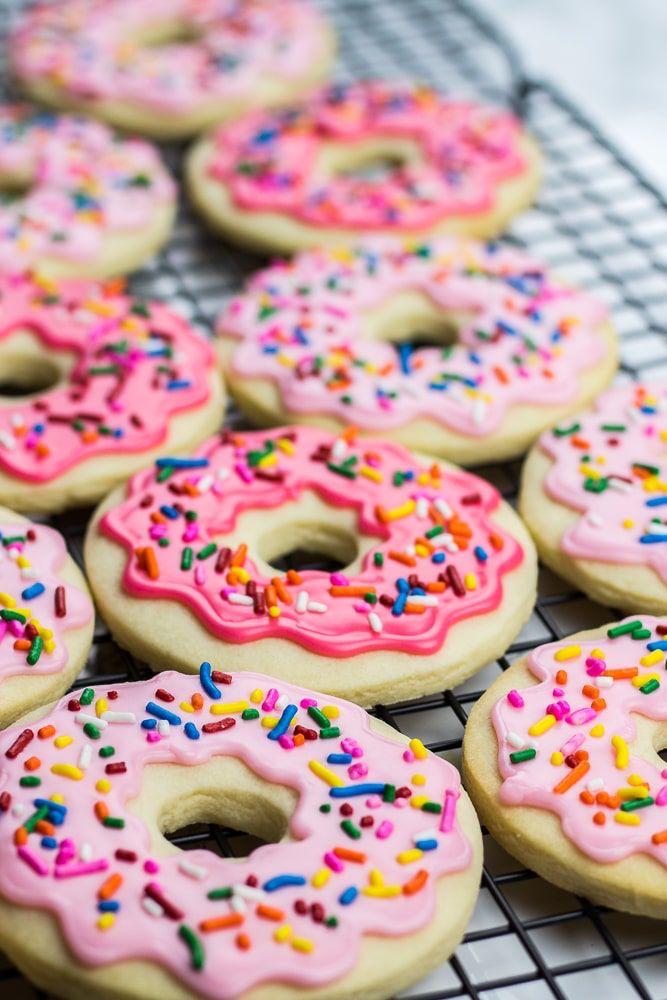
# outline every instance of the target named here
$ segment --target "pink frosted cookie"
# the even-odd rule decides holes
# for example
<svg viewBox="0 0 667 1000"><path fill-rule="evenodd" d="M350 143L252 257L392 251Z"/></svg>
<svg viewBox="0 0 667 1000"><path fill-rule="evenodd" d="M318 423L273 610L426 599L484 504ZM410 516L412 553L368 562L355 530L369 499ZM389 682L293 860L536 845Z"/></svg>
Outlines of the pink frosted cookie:
<svg viewBox="0 0 667 1000"><path fill-rule="evenodd" d="M175 213L175 187L155 148L142 140L117 138L106 126L87 119L41 111L18 105L0 105L0 273L17 273L29 268L54 277L104 277L132 272L154 254L169 237Z"/></svg>
<svg viewBox="0 0 667 1000"><path fill-rule="evenodd" d="M481 836L474 812L453 766L349 704L252 673L231 675L203 663L199 680L167 671L154 680L108 688L89 688L2 734L0 764L0 944L32 980L66 998L87 996L169 1000L326 997L330 1000L387 997L419 979L454 951L477 897L481 868ZM181 853L163 835L195 821L226 823L271 841L239 862L200 849Z"/></svg>
<svg viewBox="0 0 667 1000"><path fill-rule="evenodd" d="M313 422L333 430L352 424L365 433L380 432L411 447L469 465L521 455L541 431L587 402L607 386L616 368L616 337L603 306L589 296L559 283L543 266L513 247L444 237L428 242L392 238L370 239L351 248L310 250L256 274L218 320L218 350L231 392L255 423ZM433 346L415 348L399 340L416 332L431 335Z"/></svg>
<svg viewBox="0 0 667 1000"><path fill-rule="evenodd" d="M227 431L209 441L187 459L164 457L106 498L89 527L85 550L87 570L101 611L118 641L157 669L172 666L188 672L194 661L222 655L231 670L259 666L279 678L347 697L366 705L429 693L457 683L506 649L529 615L534 598L536 570L534 550L520 520L487 482L461 470L415 457L400 446L382 441L356 441L353 434L337 437L313 428L300 427L237 435ZM300 568L322 555L337 562L326 569L277 568L280 556L300 551Z"/></svg>
<svg viewBox="0 0 667 1000"><path fill-rule="evenodd" d="M667 625L654 618L641 616L539 647L500 676L475 706L469 718L464 737L464 772L468 789L482 821L509 852L550 881L601 904L666 920L667 914L667 770L656 752L665 747L667 714L665 659L667 655Z"/></svg>
<svg viewBox="0 0 667 1000"><path fill-rule="evenodd" d="M31 7L12 36L9 51L13 72L23 89L40 102L60 108L84 110L120 127L167 139L189 136L217 122L238 117L248 110L289 101L323 80L333 57L334 39L330 27L309 0L81 0L62 0Z"/></svg>
<svg viewBox="0 0 667 1000"><path fill-rule="evenodd" d="M143 466L164 449L188 450L219 426L223 408L223 393L209 344L179 316L164 305L132 298L124 293L121 282L54 281L26 276L0 279L0 362L15 386L31 394L4 398L0 410L0 500L24 511L50 512L72 505L96 501L130 473Z"/></svg>
<svg viewBox="0 0 667 1000"><path fill-rule="evenodd" d="M667 382L657 383L630 383L606 392L596 401L592 410L577 415L544 434L529 456L524 469L519 507L545 562L598 601L629 611L642 611L659 614L667 612L667 471L665 456L667 437Z"/></svg>
<svg viewBox="0 0 667 1000"><path fill-rule="evenodd" d="M52 527L32 523L7 508L0 507L0 727L6 726L25 713L61 695L72 683L84 665L91 645L94 622L93 605L83 576L67 552L62 538Z"/></svg>
<svg viewBox="0 0 667 1000"><path fill-rule="evenodd" d="M512 113L443 97L431 89L414 84L373 81L327 87L303 103L282 110L258 112L218 130L194 146L186 168L190 194L206 221L231 239L264 250L289 252L311 246L351 243L370 233L400 233L421 238L449 232L485 237L499 233L516 213L530 204L538 187L540 156L536 145ZM374 176L371 168L379 167L384 175Z"/></svg>

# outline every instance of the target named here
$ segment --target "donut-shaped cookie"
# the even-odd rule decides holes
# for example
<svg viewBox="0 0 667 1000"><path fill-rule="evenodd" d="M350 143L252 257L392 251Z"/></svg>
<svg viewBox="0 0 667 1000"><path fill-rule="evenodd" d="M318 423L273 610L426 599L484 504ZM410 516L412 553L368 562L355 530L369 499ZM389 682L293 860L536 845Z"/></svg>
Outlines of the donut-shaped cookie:
<svg viewBox="0 0 667 1000"><path fill-rule="evenodd" d="M85 547L87 571L100 609L118 641L156 668L191 670L193 661L222 655L229 669L249 669L257 665L282 680L308 684L366 705L429 693L458 682L505 650L529 616L535 596L535 553L521 522L488 483L464 471L415 457L400 446L378 440L356 441L353 434L337 437L308 427L236 434L227 431L204 444L187 460L163 457L104 500L89 527ZM279 571L270 564L296 549L336 558L340 571L314 569Z"/></svg>
<svg viewBox="0 0 667 1000"><path fill-rule="evenodd" d="M464 735L464 772L467 788L482 820L503 847L548 880L598 903L660 919L667 919L667 769L657 752L667 744L667 708L665 668L667 626L656 618L634 618L539 647L500 676L471 711Z"/></svg>
<svg viewBox="0 0 667 1000"><path fill-rule="evenodd" d="M81 281L54 282L43 278L25 276L17 278L0 278L0 372L20 389L46 388L18 397L0 396L0 500L24 511L46 512L95 501L166 448L177 451L188 450L219 426L223 408L223 393L209 344L179 316L162 304L130 297L122 291L122 281L105 284Z"/></svg>
<svg viewBox="0 0 667 1000"><path fill-rule="evenodd" d="M176 189L155 148L142 140L117 138L106 126L88 119L50 113L19 105L0 105L0 273L17 273L31 268L53 277L104 277L132 272L154 254L168 239L175 215Z"/></svg>
<svg viewBox="0 0 667 1000"><path fill-rule="evenodd" d="M520 456L541 431L588 401L607 386L616 368L616 337L602 305L584 293L562 285L540 264L514 247L443 238L418 243L398 238L371 239L348 249L314 249L256 274L218 320L218 350L231 392L251 420L262 425L309 421L336 431L351 423L365 433L380 432L411 447L466 465ZM434 345L417 348L400 339L429 333Z"/></svg>
<svg viewBox="0 0 667 1000"><path fill-rule="evenodd" d="M259 112L220 128L196 144L188 159L186 175L192 200L207 222L231 240L263 250L289 252L307 247L355 242L365 234L397 232L423 238L446 232L488 237L501 231L513 216L531 203L539 182L539 153L536 145L513 114L463 101L452 101L421 85L375 81L327 87L303 103L279 110ZM373 177L370 169L380 162L385 176Z"/></svg>
<svg viewBox="0 0 667 1000"><path fill-rule="evenodd" d="M58 697L69 687L84 665L91 645L94 623L93 605L83 576L67 552L62 536L50 526L32 523L7 508L0 507L0 728L8 725L27 712Z"/></svg>
<svg viewBox="0 0 667 1000"><path fill-rule="evenodd" d="M577 414L553 430L545 433L528 457L523 474L519 508L546 564L599 602L631 612L667 613L667 382L617 386L601 396L590 411Z"/></svg>
<svg viewBox="0 0 667 1000"><path fill-rule="evenodd" d="M202 664L200 680L166 671L153 681L88 689L2 735L0 765L0 944L33 981L65 997L243 1000L300 1000L389 997L443 961L459 942L477 894L481 869L481 837L476 818L453 766L350 705L252 673L232 676ZM272 842L243 859L224 858L200 849L181 853L163 835L194 821L229 823Z"/></svg>
<svg viewBox="0 0 667 1000"><path fill-rule="evenodd" d="M30 8L12 37L9 52L13 72L24 90L42 103L60 108L84 110L115 125L161 139L187 137L216 122L232 119L254 108L279 104L299 96L325 78L333 56L334 41L331 29L308 0L160 0L159 4L124 0L64 0L56 5L44 4Z"/></svg>

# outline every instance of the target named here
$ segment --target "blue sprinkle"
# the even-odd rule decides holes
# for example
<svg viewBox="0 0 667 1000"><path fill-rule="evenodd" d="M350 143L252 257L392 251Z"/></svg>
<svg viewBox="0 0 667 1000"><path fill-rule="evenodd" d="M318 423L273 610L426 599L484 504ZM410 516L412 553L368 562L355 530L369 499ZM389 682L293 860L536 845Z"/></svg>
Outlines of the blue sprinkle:
<svg viewBox="0 0 667 1000"><path fill-rule="evenodd" d="M193 740L198 740L200 737L200 733L195 724L191 722L187 722L184 727L184 731L187 737Z"/></svg>
<svg viewBox="0 0 667 1000"><path fill-rule="evenodd" d="M45 428L44 424L42 424L38 423L38 424L33 425L32 430L37 433L44 433Z"/></svg>
<svg viewBox="0 0 667 1000"><path fill-rule="evenodd" d="M172 467L179 469L188 469L208 467L209 463L209 458L198 458L162 457L157 459L155 463L158 468Z"/></svg>
<svg viewBox="0 0 667 1000"><path fill-rule="evenodd" d="M23 590L21 594L22 599L30 600L39 596L45 592L45 587L41 582L36 582Z"/></svg>
<svg viewBox="0 0 667 1000"><path fill-rule="evenodd" d="M659 650L663 651L667 651L667 640L657 640L651 642L647 644L647 649L650 651Z"/></svg>
<svg viewBox="0 0 667 1000"><path fill-rule="evenodd" d="M411 373L410 357L411 353L411 346L408 344L399 344L398 347L399 359L401 371L404 375L410 375Z"/></svg>
<svg viewBox="0 0 667 1000"><path fill-rule="evenodd" d="M346 765L351 763L353 759L352 755L348 753L330 753L327 758L327 763L331 764Z"/></svg>
<svg viewBox="0 0 667 1000"><path fill-rule="evenodd" d="M445 562L446 557L444 552L438 551L433 554L431 558L432 563L437 564L441 564Z"/></svg>
<svg viewBox="0 0 667 1000"><path fill-rule="evenodd" d="M285 707L279 720L275 727L268 732L268 740L277 741L280 737L286 733L292 720L297 713L298 709L295 704L290 704Z"/></svg>
<svg viewBox="0 0 667 1000"><path fill-rule="evenodd" d="M68 810L66 806L48 799L38 798L33 801L33 805L38 809L39 809L45 806L48 807L51 815L50 820L52 815L58 814L64 818L66 815Z"/></svg>
<svg viewBox="0 0 667 1000"><path fill-rule="evenodd" d="M364 795L383 794L386 787L384 783L367 783L363 784L357 784L349 786L336 786L331 788L329 792L330 797L337 798L341 798L356 797Z"/></svg>
<svg viewBox="0 0 667 1000"><path fill-rule="evenodd" d="M667 504L667 496L662 496L649 499L650 500L645 501L646 506L652 507L656 507L661 506Z"/></svg>
<svg viewBox="0 0 667 1000"><path fill-rule="evenodd" d="M414 587L410 592L412 597L413 596L415 595L420 596L426 596L426 592L423 588L419 587Z"/></svg>
<svg viewBox="0 0 667 1000"><path fill-rule="evenodd" d="M398 596L394 602L392 609L392 615L396 617L400 617L404 611L408 596L408 590L401 590L398 595Z"/></svg>
<svg viewBox="0 0 667 1000"><path fill-rule="evenodd" d="M474 552L475 555L480 562L486 562L488 558L488 553L479 545L475 547Z"/></svg>
<svg viewBox="0 0 667 1000"><path fill-rule="evenodd" d="M667 542L667 534L648 534L640 537L639 541L644 544L652 544L656 543Z"/></svg>
<svg viewBox="0 0 667 1000"><path fill-rule="evenodd" d="M164 720L174 725L180 725L182 721L180 717L159 705L153 702L149 702L146 706L145 710L150 714L161 720Z"/></svg>
<svg viewBox="0 0 667 1000"><path fill-rule="evenodd" d="M109 912L114 913L118 912L120 909L120 903L115 900L105 900L100 902L99 901L97 908L99 913L105 913Z"/></svg>
<svg viewBox="0 0 667 1000"><path fill-rule="evenodd" d="M405 481L411 481L413 480L415 475L414 471L410 470L405 470L407 471L403 471L403 477Z"/></svg>
<svg viewBox="0 0 667 1000"><path fill-rule="evenodd" d="M409 591L409 586L408 581L404 578L398 577L395 582L397 588L399 592L403 592L408 593Z"/></svg>
<svg viewBox="0 0 667 1000"><path fill-rule="evenodd" d="M219 700L221 697L221 692L212 679L212 665L207 661L203 661L200 666L200 684L207 695L214 700Z"/></svg>
<svg viewBox="0 0 667 1000"><path fill-rule="evenodd" d="M169 519L174 520L178 518L179 514L178 510L172 506L168 505L162 505L159 509L161 513Z"/></svg>
<svg viewBox="0 0 667 1000"><path fill-rule="evenodd" d="M56 838L51 836L44 836L41 840L41 846L46 849L51 850L55 849L58 845L58 842Z"/></svg>
<svg viewBox="0 0 667 1000"><path fill-rule="evenodd" d="M350 886L342 893L340 895L338 899L339 903L344 906L349 905L355 900L358 894L358 890L355 886Z"/></svg>
<svg viewBox="0 0 667 1000"><path fill-rule="evenodd" d="M185 389L189 388L191 386L191 382L188 380L173 380L168 382L166 388L170 391Z"/></svg>
<svg viewBox="0 0 667 1000"><path fill-rule="evenodd" d="M427 839L418 841L414 844L417 848L423 851L430 851L436 849L438 846L438 841L435 839Z"/></svg>
<svg viewBox="0 0 667 1000"><path fill-rule="evenodd" d="M141 727L146 730L154 730L157 726L157 719L146 719L141 722Z"/></svg>
<svg viewBox="0 0 667 1000"><path fill-rule="evenodd" d="M306 880L303 876L286 874L274 877L270 879L263 885L263 889L267 892L272 892L285 887L292 886L302 886L306 884Z"/></svg>

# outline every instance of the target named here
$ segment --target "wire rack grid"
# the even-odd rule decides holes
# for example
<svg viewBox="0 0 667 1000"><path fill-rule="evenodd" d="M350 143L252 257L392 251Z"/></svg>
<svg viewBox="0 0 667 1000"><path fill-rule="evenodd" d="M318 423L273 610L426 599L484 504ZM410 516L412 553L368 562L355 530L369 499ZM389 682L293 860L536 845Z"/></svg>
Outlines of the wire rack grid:
<svg viewBox="0 0 667 1000"><path fill-rule="evenodd" d="M564 277L594 292L609 305L622 340L622 379L667 374L667 201L554 86L526 78L511 44L462 0L319 0L338 31L340 46L337 74L342 80L367 77L418 78L441 89L515 108L541 143L547 158L547 178L537 205L515 222L508 237L552 264ZM584 1000L595 990L606 991L611 1000L666 1000L667 924L616 914L548 885L509 856L485 834L485 866L478 906L457 954L403 996L401 1000L444 1000L461 996L483 1000ZM375 709L380 717L406 734L419 737L435 752L458 765L464 724L475 700L504 667L540 643L555 640L576 629L598 625L614 617L614 611L595 605L544 569L540 577L539 598L530 621L507 653L459 688L416 701ZM208 236L183 204L173 240L156 261L131 278L134 291L168 300L210 336L213 317L261 260L233 250ZM110 685L150 675L146 668L114 644L103 622L98 623L91 659L78 686L95 677ZM172 836L181 848L206 847L228 856L246 856L254 845L248 835L214 826L197 826ZM0 959L0 994L4 1000L45 1000L11 966ZM64 534L74 558L81 564L82 538L89 512L77 511L51 520ZM480 470L511 502L515 498L520 464L512 463ZM0 0L0 56L3 36L22 8L21 0ZM178 176L182 149L167 149L169 163ZM239 423L232 411L227 420Z"/></svg>

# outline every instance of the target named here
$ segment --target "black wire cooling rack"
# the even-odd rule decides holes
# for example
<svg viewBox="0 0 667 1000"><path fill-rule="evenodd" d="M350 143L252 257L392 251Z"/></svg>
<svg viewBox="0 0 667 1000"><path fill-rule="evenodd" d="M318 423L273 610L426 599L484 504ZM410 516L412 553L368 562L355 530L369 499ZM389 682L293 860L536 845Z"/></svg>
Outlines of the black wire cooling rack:
<svg viewBox="0 0 667 1000"><path fill-rule="evenodd" d="M418 78L441 89L513 107L540 141L547 157L547 178L537 206L515 222L509 237L552 264L562 276L592 291L608 304L622 338L622 378L667 374L667 201L573 104L551 85L526 78L512 45L462 0L319 0L336 26L341 44L337 74L344 80L362 77ZM478 906L462 945L451 960L402 996L411 1000L469 997L478 1000L588 1000L594 990L614 1000L667 999L667 924L613 913L548 885L508 856L486 835L486 861ZM545 570L540 577L539 598L530 622L505 655L455 691L375 710L388 724L422 740L435 752L458 764L463 728L473 702L504 667L536 645L611 619L615 613L592 603ZM212 317L261 260L238 252L209 237L184 206L172 241L157 261L132 278L134 291L166 299L210 335ZM110 685L150 675L145 667L115 645L103 623L99 621L89 664L77 687L95 677ZM248 835L212 826L197 826L172 837L182 848L206 847L228 856L246 856L254 845ZM0 997L4 1000L36 1000L45 998L0 959ZM87 510L52 519L79 564ZM480 470L512 502L517 491L518 462ZM16 0L0 0L0 38L12 23L22 4ZM167 151L171 167L179 174L180 149Z"/></svg>

